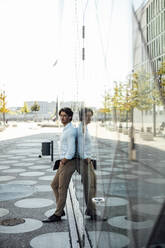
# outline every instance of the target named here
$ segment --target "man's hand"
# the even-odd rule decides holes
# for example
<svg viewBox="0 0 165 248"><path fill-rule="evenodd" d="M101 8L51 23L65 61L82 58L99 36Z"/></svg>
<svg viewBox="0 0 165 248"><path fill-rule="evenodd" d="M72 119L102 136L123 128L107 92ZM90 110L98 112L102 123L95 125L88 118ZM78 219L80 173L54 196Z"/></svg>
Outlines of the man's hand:
<svg viewBox="0 0 165 248"><path fill-rule="evenodd" d="M64 158L62 159L61 159L60 163L61 165L65 165L67 163L68 159Z"/></svg>
<svg viewBox="0 0 165 248"><path fill-rule="evenodd" d="M85 161L88 165L89 164L91 163L91 159L90 158L86 158Z"/></svg>

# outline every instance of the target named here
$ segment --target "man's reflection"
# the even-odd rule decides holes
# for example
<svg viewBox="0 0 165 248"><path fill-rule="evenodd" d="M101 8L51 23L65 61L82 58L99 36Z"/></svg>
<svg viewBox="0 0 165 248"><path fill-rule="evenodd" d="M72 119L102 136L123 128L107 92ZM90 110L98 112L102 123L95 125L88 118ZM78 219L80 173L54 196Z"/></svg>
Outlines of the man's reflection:
<svg viewBox="0 0 165 248"><path fill-rule="evenodd" d="M92 115L93 117L93 113L92 109L88 108L83 108L79 111L79 115L80 123L77 129L78 152L78 158L79 156L78 165L78 172L81 174L84 191L85 200L86 204L86 209L85 214L91 217L92 220L104 220L100 218L102 217L96 215L96 207L93 201L92 200L96 195L96 175L95 173L93 164L91 160L91 139L87 126L91 121Z"/></svg>

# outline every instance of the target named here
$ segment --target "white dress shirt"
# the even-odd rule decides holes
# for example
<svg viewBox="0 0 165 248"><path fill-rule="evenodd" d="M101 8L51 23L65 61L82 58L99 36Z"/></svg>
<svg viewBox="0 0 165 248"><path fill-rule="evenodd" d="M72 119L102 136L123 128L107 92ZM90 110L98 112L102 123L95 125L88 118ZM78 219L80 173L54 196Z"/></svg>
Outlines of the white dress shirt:
<svg viewBox="0 0 165 248"><path fill-rule="evenodd" d="M70 122L63 128L63 132L61 136L60 143L60 159L61 159L65 158L70 160L71 159L75 156L75 148L76 132L76 127L75 129L71 122Z"/></svg>
<svg viewBox="0 0 165 248"><path fill-rule="evenodd" d="M90 158L91 158L91 138L89 134L87 126L86 125L83 129L82 123L80 123L77 129L77 135L78 151L78 156L83 159Z"/></svg>

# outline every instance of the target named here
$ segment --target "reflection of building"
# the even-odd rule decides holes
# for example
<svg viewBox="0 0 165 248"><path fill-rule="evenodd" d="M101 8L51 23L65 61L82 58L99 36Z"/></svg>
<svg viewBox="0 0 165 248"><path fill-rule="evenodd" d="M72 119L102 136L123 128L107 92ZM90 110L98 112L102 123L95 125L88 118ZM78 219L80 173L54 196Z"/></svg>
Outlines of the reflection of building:
<svg viewBox="0 0 165 248"><path fill-rule="evenodd" d="M140 69L150 73L152 72L151 61L153 64L153 68L157 71L159 64L160 60L165 61L165 0L149 0L145 5L140 7L136 12L137 18L139 22L140 26L142 30L142 35L139 29L138 24L134 17L133 28L133 35L134 39L133 43L134 57L134 69Z"/></svg>
<svg viewBox="0 0 165 248"><path fill-rule="evenodd" d="M136 12L137 19L134 17L133 24L133 51L134 55L133 60L133 67L135 71L149 76L151 88L154 87L154 77L159 68L161 61L165 61L165 0L148 0L145 4L140 7ZM152 123L152 115L156 110L157 118L157 122L162 122L164 119L164 110L163 106L156 106L155 110L146 111L145 119L148 123ZM137 115L136 116L138 119Z"/></svg>

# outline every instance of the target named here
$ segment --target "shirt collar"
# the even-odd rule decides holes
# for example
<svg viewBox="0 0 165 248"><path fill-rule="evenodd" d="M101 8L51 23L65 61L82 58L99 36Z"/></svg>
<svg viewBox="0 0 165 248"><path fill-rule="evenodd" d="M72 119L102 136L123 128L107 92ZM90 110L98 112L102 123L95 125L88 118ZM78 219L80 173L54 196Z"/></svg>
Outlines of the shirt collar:
<svg viewBox="0 0 165 248"><path fill-rule="evenodd" d="M64 126L63 130L66 130L67 129L72 125L70 121L66 126Z"/></svg>

